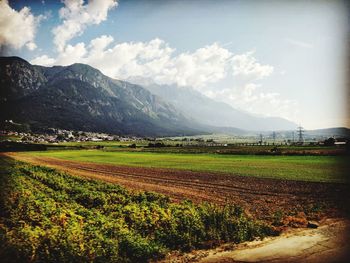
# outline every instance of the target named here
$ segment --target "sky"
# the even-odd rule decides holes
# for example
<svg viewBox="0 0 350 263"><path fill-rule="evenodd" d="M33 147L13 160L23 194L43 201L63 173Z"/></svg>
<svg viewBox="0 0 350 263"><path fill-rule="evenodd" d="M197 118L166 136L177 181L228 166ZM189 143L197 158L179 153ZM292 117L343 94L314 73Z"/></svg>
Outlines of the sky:
<svg viewBox="0 0 350 263"><path fill-rule="evenodd" d="M0 0L0 49L1 55L22 57L31 63L46 66L85 63L97 68L110 77L125 80L145 79L159 84L176 85L184 89L192 88L213 99L225 102L236 108L256 115L284 117L308 129L342 126L350 127L350 121L347 112L348 92L347 88L349 71L348 63L349 7L345 1L300 1L178 0L115 0L14 1Z"/></svg>

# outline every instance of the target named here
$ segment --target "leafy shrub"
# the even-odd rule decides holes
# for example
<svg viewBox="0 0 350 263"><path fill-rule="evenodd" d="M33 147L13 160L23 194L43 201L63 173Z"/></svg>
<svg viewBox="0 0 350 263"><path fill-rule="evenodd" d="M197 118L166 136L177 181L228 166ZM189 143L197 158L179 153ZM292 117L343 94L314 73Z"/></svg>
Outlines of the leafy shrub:
<svg viewBox="0 0 350 263"><path fill-rule="evenodd" d="M160 194L147 192L139 193L132 193L117 185L79 178L48 168L19 163L15 163L12 168L2 164L1 168L4 173L1 177L0 184L2 191L0 197L0 257L8 262L143 262L161 257L168 251L173 249L188 250L201 247L207 242L212 241L219 243L225 241L241 242L272 233L271 228L247 218L240 207L236 206L219 207L211 204L204 204L196 205L189 201L185 201L181 203L171 203L169 198Z"/></svg>

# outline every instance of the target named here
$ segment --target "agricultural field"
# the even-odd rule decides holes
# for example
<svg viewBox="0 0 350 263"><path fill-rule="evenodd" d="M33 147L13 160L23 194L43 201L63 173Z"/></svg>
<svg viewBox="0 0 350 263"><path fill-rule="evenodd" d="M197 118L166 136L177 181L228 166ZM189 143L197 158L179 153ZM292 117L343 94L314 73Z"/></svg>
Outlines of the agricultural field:
<svg viewBox="0 0 350 263"><path fill-rule="evenodd" d="M348 179L344 175L349 166L349 155L294 155L226 154L211 153L173 152L181 147L161 147L164 151L152 152L150 147L139 146L135 148L113 145L98 149L80 149L58 148L54 150L2 153L0 157L1 189L3 189L0 200L0 255L7 262L111 262L145 262L161 260L165 256L200 249L212 248L222 244L233 244L277 234L288 228L307 228L310 221L320 221L326 218L347 218L350 213L348 206L350 200ZM66 147L79 147L78 144ZM182 147L188 149L199 148Z"/></svg>
<svg viewBox="0 0 350 263"><path fill-rule="evenodd" d="M196 248L202 248L223 242L240 242L278 233L272 227L247 217L240 206L220 206L209 204L195 204L189 201L177 203L171 202L169 198L163 195L149 192L131 192L120 186L99 181L80 178L48 168L16 162L2 155L0 159L0 185L2 190L0 197L0 255L3 262L144 262L161 258L170 251L175 250L185 251Z"/></svg>
<svg viewBox="0 0 350 263"><path fill-rule="evenodd" d="M235 144L224 146L218 145L208 146L205 144L195 141L185 141L163 140L156 141L140 140L135 141L113 141L91 142L63 142L55 145L49 144L45 144L48 150L69 149L103 149L106 151L110 151L149 152L172 153L191 153L195 154L200 153L230 154L267 155L323 155L330 156L347 155L349 150L345 147L329 146L311 146L305 145L301 146L281 145L259 145L244 146ZM162 145L161 147L149 147L149 144L154 144L158 143Z"/></svg>
<svg viewBox="0 0 350 263"><path fill-rule="evenodd" d="M146 147L142 146L134 148L127 147L130 145L122 147L124 146L115 147L105 146L103 150L110 151L129 151L148 152L171 153L193 153L191 154L203 153L239 155L285 155L289 156L296 155L303 156L307 155L322 156L333 156L346 155L350 152L344 147L330 146L332 147L316 146L290 146L282 145L242 146L238 145L218 146L208 146L196 144L191 145L187 145L180 147L173 146L159 147ZM176 144L182 144L180 142Z"/></svg>
<svg viewBox="0 0 350 263"><path fill-rule="evenodd" d="M349 156L271 156L249 155L231 155L209 154L156 153L144 152L107 151L93 150L84 151L78 150L66 150L62 151L29 152L22 154L35 157L48 157L83 162L89 162L115 165L120 166L127 166L153 168L165 168L231 174L236 175L269 178L293 180L324 182L343 182L349 180L343 176L345 172L349 167Z"/></svg>
<svg viewBox="0 0 350 263"><path fill-rule="evenodd" d="M113 147L130 146L128 145L135 143L138 147L145 146L149 143L148 142L147 140L136 140L134 141L96 141L76 142L62 142L58 143L58 146L75 147L91 147L98 146L109 147Z"/></svg>
<svg viewBox="0 0 350 263"><path fill-rule="evenodd" d="M196 154L153 153L145 152L111 152L99 150L83 150L52 151L19 153L7 154L16 159L38 165L49 166L85 178L101 180L121 185L133 190L158 192L166 195L177 201L189 199L197 203L204 201L220 204L239 204L255 217L271 222L273 215L277 213L290 214L318 210L322 207L339 207L342 212L346 210L348 182L341 170L347 167L347 157L343 156L275 156Z"/></svg>

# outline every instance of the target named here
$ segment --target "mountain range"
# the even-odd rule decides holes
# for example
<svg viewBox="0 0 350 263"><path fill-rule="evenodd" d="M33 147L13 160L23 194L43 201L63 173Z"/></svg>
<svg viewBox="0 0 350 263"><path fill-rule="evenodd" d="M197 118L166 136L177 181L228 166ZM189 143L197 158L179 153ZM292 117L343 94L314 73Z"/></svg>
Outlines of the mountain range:
<svg viewBox="0 0 350 263"><path fill-rule="evenodd" d="M215 101L190 88L183 88L175 86L154 84L142 85L133 84L127 81L116 80L103 75L99 70L84 64L75 64L68 66L60 66L46 67L33 65L18 57L0 57L0 121L11 120L29 125L31 129L46 128L60 128L65 129L102 132L142 136L162 136L191 135L203 133L222 132L241 134L246 130L282 130L295 129L295 124L282 118L258 117L236 109L224 103Z"/></svg>
<svg viewBox="0 0 350 263"><path fill-rule="evenodd" d="M297 126L297 124L285 119L278 117L272 117L256 116L241 110L236 109L223 102L216 101L204 95L190 87L179 87L175 85L159 85L152 83L148 83L143 86L153 93L161 97L182 111L185 116L187 115L206 125L217 127L234 127L245 130L253 131L294 130Z"/></svg>
<svg viewBox="0 0 350 263"><path fill-rule="evenodd" d="M35 66L18 57L1 57L0 62L0 121L10 120L28 124L32 129L48 127L76 130L103 132L118 134L125 134L143 136L155 136L189 134L193 134L201 132L195 128L196 124L182 115L175 107L138 85L109 78L96 69L84 64L74 64L66 67L60 66L49 67Z"/></svg>

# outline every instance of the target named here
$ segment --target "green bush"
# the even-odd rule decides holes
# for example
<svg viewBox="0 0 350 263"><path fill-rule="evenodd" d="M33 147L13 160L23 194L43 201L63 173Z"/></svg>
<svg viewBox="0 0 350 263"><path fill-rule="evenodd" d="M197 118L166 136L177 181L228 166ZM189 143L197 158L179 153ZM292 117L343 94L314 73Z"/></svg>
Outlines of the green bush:
<svg viewBox="0 0 350 263"><path fill-rule="evenodd" d="M171 250L188 250L201 247L207 242L213 241L218 243L227 241L240 242L253 239L258 236L262 237L273 232L265 225L247 218L240 207L236 206L219 207L211 204L204 204L196 205L189 201L185 201L181 203L171 203L169 198L159 194L146 192L140 193L132 193L117 185L75 177L49 168L34 166L22 163L16 163L11 166L3 164L0 168L5 172L1 175L0 186L2 190L0 202L0 257L7 262L144 262L162 257L165 253Z"/></svg>

